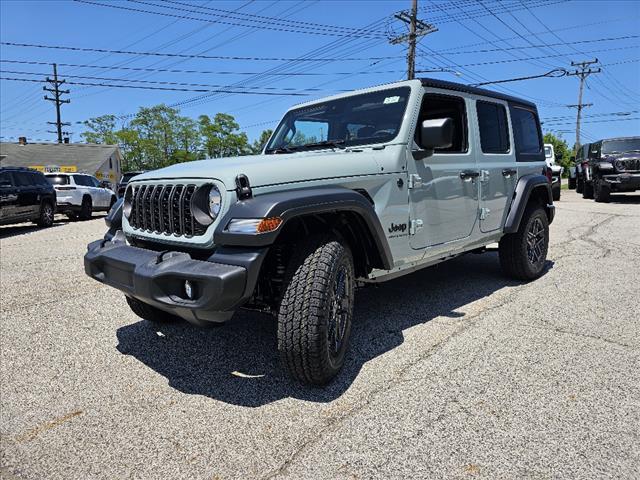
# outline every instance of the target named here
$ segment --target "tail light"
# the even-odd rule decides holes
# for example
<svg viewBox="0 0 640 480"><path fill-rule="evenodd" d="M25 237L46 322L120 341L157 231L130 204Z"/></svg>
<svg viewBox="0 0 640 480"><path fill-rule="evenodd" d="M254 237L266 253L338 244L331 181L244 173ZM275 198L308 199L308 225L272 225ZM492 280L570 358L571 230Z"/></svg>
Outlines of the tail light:
<svg viewBox="0 0 640 480"><path fill-rule="evenodd" d="M56 186L55 189L58 190L76 190L76 187L72 186Z"/></svg>
<svg viewBox="0 0 640 480"><path fill-rule="evenodd" d="M552 171L550 167L546 166L543 170L543 173L547 178L550 184L553 180L552 175Z"/></svg>

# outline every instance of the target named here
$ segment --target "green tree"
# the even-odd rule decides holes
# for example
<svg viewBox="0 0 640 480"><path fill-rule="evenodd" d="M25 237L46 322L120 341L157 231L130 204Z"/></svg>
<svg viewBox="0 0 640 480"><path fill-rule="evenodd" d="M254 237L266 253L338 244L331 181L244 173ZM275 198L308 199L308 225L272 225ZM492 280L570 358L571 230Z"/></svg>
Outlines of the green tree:
<svg viewBox="0 0 640 480"><path fill-rule="evenodd" d="M262 131L262 132L259 138L254 141L251 147L252 153L256 154L260 154L274 131L269 129Z"/></svg>
<svg viewBox="0 0 640 480"><path fill-rule="evenodd" d="M202 137L204 148L208 157L215 158L244 155L250 153L251 149L246 134L239 131L239 126L232 115L222 113L217 113L212 122L209 116L202 114L199 118L200 133Z"/></svg>
<svg viewBox="0 0 640 480"><path fill-rule="evenodd" d="M99 117L93 118L83 122L88 131L83 132L81 135L87 143L106 144L113 145L118 143L116 133L116 115L104 115Z"/></svg>
<svg viewBox="0 0 640 480"><path fill-rule="evenodd" d="M554 148L554 152L556 156L556 163L564 167L564 174L568 175L570 163L570 158L572 151L569 147L566 141L560 136L556 136L551 133L546 133L544 136L544 143L548 144L552 144Z"/></svg>

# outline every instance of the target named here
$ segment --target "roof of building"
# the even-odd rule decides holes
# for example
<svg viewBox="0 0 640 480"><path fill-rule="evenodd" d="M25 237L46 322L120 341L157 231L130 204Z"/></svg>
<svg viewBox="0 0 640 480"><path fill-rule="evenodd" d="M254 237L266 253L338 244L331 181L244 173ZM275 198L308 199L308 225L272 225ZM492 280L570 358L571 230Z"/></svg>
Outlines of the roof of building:
<svg viewBox="0 0 640 480"><path fill-rule="evenodd" d="M0 165L24 167L53 165L60 166L76 166L78 172L94 173L102 164L115 154L120 158L118 145L84 144L30 143L23 145L16 143L1 142L0 147Z"/></svg>
<svg viewBox="0 0 640 480"><path fill-rule="evenodd" d="M431 87L470 93L476 95L490 97L503 100L508 102L515 103L532 108L536 108L535 104L526 100L494 91L453 82L438 79L426 78L421 78L422 85Z"/></svg>

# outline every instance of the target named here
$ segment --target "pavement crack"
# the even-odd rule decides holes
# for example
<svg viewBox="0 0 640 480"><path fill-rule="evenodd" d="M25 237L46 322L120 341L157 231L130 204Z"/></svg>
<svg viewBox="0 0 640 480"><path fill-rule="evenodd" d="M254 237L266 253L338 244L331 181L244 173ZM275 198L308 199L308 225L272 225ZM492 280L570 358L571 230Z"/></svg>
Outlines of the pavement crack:
<svg viewBox="0 0 640 480"><path fill-rule="evenodd" d="M535 325L524 323L518 323L517 325L541 330L550 331L573 336L598 340L610 344L625 348L633 348L633 346L625 343L620 342L596 335L586 334L560 328L547 323L543 326L539 325Z"/></svg>

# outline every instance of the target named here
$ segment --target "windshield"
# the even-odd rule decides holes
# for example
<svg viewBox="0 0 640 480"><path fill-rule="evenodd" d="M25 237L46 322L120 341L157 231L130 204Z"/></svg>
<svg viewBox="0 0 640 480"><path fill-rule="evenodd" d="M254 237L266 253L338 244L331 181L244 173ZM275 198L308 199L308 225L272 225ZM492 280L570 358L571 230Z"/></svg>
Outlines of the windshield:
<svg viewBox="0 0 640 480"><path fill-rule="evenodd" d="M552 156L552 148L550 146L546 146L544 147L545 151L545 157L547 158L551 158Z"/></svg>
<svg viewBox="0 0 640 480"><path fill-rule="evenodd" d="M640 137L635 137L631 138L617 140L603 141L602 146L602 154L620 153L634 151L640 151Z"/></svg>
<svg viewBox="0 0 640 480"><path fill-rule="evenodd" d="M289 111L282 120L266 149L266 153L281 153L318 148L344 147L388 142L394 139L399 131L410 93L409 86L356 95L316 104L298 109Z"/></svg>
<svg viewBox="0 0 640 480"><path fill-rule="evenodd" d="M137 175L141 174L141 172L126 172L128 173L124 173L122 177L121 182L127 182L133 177Z"/></svg>
<svg viewBox="0 0 640 480"><path fill-rule="evenodd" d="M47 180L53 185L65 185L69 184L69 177L65 175L46 175Z"/></svg>

